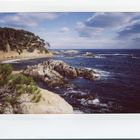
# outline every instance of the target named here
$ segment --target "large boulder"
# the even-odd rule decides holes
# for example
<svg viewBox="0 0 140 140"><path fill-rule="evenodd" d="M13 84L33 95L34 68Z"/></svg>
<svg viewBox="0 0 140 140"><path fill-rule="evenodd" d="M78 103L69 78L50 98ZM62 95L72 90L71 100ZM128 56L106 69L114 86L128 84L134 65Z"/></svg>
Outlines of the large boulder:
<svg viewBox="0 0 140 140"><path fill-rule="evenodd" d="M17 99L16 97L16 102L13 104L11 104L7 99L7 102L4 102L0 104L0 113L3 114L68 114L73 113L73 107L64 100L63 98L56 94L47 90L41 89L40 87L40 97L38 101L34 100L33 99L34 95L29 93L25 93L21 94ZM8 99L10 95L8 93L5 97Z"/></svg>
<svg viewBox="0 0 140 140"><path fill-rule="evenodd" d="M20 99L18 100L21 102L18 107L19 112L23 114L69 114L73 113L73 107L64 100L63 98L56 94L46 90L42 89L41 90L41 98L39 102L35 103L30 101L32 97L29 95L25 94L21 95Z"/></svg>

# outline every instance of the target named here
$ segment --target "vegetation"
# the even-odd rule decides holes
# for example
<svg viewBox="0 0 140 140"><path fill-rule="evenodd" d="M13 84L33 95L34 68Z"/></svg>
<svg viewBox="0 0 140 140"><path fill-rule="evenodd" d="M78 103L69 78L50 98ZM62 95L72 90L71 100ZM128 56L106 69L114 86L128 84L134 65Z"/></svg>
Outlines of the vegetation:
<svg viewBox="0 0 140 140"><path fill-rule="evenodd" d="M39 101L41 97L40 91L37 86L33 79L22 74L12 74L12 66L8 64L0 64L0 103L7 103L7 102L11 104L12 105L13 105L18 102L17 101L21 94L31 94L33 96L32 101L35 102L39 102Z"/></svg>
<svg viewBox="0 0 140 140"><path fill-rule="evenodd" d="M28 31L23 30L19 30L11 28L1 28L0 26L0 50L4 51L5 52L12 51L16 51L20 54L22 53L25 48L28 52L32 52L36 49L37 49L41 52L43 51L47 52L47 50L46 46L49 47L50 47L50 44L46 42L38 36L37 36L34 34Z"/></svg>
<svg viewBox="0 0 140 140"><path fill-rule="evenodd" d="M6 84L7 84L8 81L11 75L12 71L12 67L8 64L1 64L0 67L0 86L2 86Z"/></svg>

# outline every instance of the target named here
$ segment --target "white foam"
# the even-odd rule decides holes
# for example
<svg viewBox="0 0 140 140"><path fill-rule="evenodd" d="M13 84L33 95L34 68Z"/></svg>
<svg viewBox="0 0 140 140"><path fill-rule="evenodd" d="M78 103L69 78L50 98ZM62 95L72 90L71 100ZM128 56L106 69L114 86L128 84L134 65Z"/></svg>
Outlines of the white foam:
<svg viewBox="0 0 140 140"><path fill-rule="evenodd" d="M108 77L110 74L110 72L105 71L98 69L93 69L97 74L98 75L101 77L99 78L104 77Z"/></svg>
<svg viewBox="0 0 140 140"><path fill-rule="evenodd" d="M86 67L86 69L95 71L95 75L97 78L98 79L104 78L103 79L109 76L110 76L110 72L104 71L99 69L95 69L89 68Z"/></svg>
<svg viewBox="0 0 140 140"><path fill-rule="evenodd" d="M82 105L99 105L100 103L99 99L97 98L96 98L92 100L87 100L83 98L80 100Z"/></svg>
<svg viewBox="0 0 140 140"><path fill-rule="evenodd" d="M94 58L103 59L107 57L100 55L95 55Z"/></svg>
<svg viewBox="0 0 140 140"><path fill-rule="evenodd" d="M90 104L99 104L100 103L99 99L95 99L93 100L88 100L87 103Z"/></svg>
<svg viewBox="0 0 140 140"><path fill-rule="evenodd" d="M113 54L99 54L97 55L104 56L113 56L111 55L116 56L133 56L133 54L123 54L119 53L115 53Z"/></svg>
<svg viewBox="0 0 140 140"><path fill-rule="evenodd" d="M132 59L140 59L140 57L136 57L132 56Z"/></svg>
<svg viewBox="0 0 140 140"><path fill-rule="evenodd" d="M108 106L108 105L104 103L100 103L100 106L103 107L107 108Z"/></svg>
<svg viewBox="0 0 140 140"><path fill-rule="evenodd" d="M81 95L86 95L88 93L77 90L68 90L70 91L66 91L65 94L65 95L71 93L79 93Z"/></svg>
<svg viewBox="0 0 140 140"><path fill-rule="evenodd" d="M108 105L104 103L101 103L99 99L97 98L96 98L92 100L87 100L83 98L81 100L81 104L85 106L90 105L98 106L104 108L108 108Z"/></svg>
<svg viewBox="0 0 140 140"><path fill-rule="evenodd" d="M85 113L79 110L74 110L74 114L83 114Z"/></svg>

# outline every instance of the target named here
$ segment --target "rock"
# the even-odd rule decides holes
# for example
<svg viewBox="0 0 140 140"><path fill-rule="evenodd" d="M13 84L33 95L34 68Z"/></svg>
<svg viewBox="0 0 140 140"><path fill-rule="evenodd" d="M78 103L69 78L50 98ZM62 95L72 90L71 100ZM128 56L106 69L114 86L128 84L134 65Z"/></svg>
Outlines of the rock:
<svg viewBox="0 0 140 140"><path fill-rule="evenodd" d="M52 51L53 54L58 55L74 55L79 53L79 51L77 50L62 50L58 51Z"/></svg>
<svg viewBox="0 0 140 140"><path fill-rule="evenodd" d="M4 94L4 98L7 98L7 100L0 102L0 113L3 114L64 114L73 113L73 109L71 105L66 102L63 98L56 94L47 90L42 89L38 89L40 90L40 93L37 95L29 93L24 93L17 97L16 96L16 100L14 102L10 102L10 100L8 100L10 96L12 93L13 94L11 90L11 94L8 93L9 94ZM2 99L0 100L2 101Z"/></svg>
<svg viewBox="0 0 140 140"><path fill-rule="evenodd" d="M3 114L13 114L14 112L13 108L10 103L6 103L8 104L3 108Z"/></svg>
<svg viewBox="0 0 140 140"><path fill-rule="evenodd" d="M83 69L76 69L77 73L78 76L81 77L82 77L88 80L95 80L96 76L95 72L93 70Z"/></svg>
<svg viewBox="0 0 140 140"><path fill-rule="evenodd" d="M74 79L78 77L82 77L88 80L94 80L96 77L95 71L84 68L76 68L71 66L67 64L62 61L58 60L46 60L48 61L44 61L44 62L34 66L29 66L22 72L26 75L28 75L34 78L37 78L42 80L49 86L54 87L58 86L62 86L66 83L66 79Z"/></svg>
<svg viewBox="0 0 140 140"><path fill-rule="evenodd" d="M85 70L83 74L83 77L88 80L94 80L96 78L95 75L94 71L92 70Z"/></svg>
<svg viewBox="0 0 140 140"><path fill-rule="evenodd" d="M85 52L87 53L83 54L83 56L90 57L94 57L94 54L91 52Z"/></svg>
<svg viewBox="0 0 140 140"><path fill-rule="evenodd" d="M44 78L44 82L48 84L48 86L52 87L55 86L53 87L57 86L60 86L64 84L64 79L62 75L61 75L57 72L53 70L47 68L46 70L45 68L44 74L45 72Z"/></svg>
<svg viewBox="0 0 140 140"><path fill-rule="evenodd" d="M67 50L63 53L70 54L76 54L80 52L77 50Z"/></svg>
<svg viewBox="0 0 140 140"><path fill-rule="evenodd" d="M58 51L53 51L51 52L55 55L59 55L61 53Z"/></svg>
<svg viewBox="0 0 140 140"><path fill-rule="evenodd" d="M56 94L46 90L42 89L41 90L41 97L40 101L36 103L29 101L31 98L31 96L27 95L21 95L20 100L21 104L19 104L19 108L17 109L21 112L19 113L26 114L69 114L73 113L73 109L71 105L66 102L63 98Z"/></svg>

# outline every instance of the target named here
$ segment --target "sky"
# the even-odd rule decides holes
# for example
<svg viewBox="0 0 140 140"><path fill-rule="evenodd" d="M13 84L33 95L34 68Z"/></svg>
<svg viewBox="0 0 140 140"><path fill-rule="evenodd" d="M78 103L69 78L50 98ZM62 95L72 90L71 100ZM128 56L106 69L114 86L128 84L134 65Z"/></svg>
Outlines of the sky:
<svg viewBox="0 0 140 140"><path fill-rule="evenodd" d="M98 12L97 13L91 12L76 12L64 13L56 12L54 13L0 13L0 27L10 27L14 28L27 30L32 32L44 39L45 41L50 43L52 49L140 49L140 13L134 13L104 12L106 13Z"/></svg>

